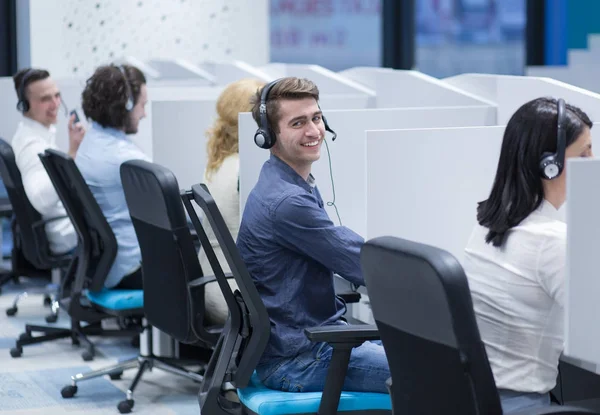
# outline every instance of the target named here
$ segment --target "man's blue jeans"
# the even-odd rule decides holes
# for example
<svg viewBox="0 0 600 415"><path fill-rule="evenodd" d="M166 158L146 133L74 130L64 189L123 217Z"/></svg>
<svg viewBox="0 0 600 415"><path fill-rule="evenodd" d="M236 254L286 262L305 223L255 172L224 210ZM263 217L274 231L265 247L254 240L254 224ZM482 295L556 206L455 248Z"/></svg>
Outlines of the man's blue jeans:
<svg viewBox="0 0 600 415"><path fill-rule="evenodd" d="M257 367L257 373L263 384L269 388L279 390L291 392L310 392L323 390L332 355L333 349L328 343L316 343L311 350L291 358L272 359L268 362ZM352 350L347 373L343 387L343 391L354 391L388 393L385 383L390 376L389 365L381 341L366 342Z"/></svg>
<svg viewBox="0 0 600 415"><path fill-rule="evenodd" d="M504 415L531 409L542 408L551 406L551 402L549 393L542 394L536 393L528 393L499 389L498 391Z"/></svg>

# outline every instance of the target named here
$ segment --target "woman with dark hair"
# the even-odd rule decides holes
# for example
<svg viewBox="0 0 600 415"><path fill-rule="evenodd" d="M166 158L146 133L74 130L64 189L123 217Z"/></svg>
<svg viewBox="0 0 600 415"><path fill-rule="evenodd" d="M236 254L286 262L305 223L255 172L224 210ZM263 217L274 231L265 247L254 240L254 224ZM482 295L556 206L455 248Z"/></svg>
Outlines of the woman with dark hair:
<svg viewBox="0 0 600 415"><path fill-rule="evenodd" d="M478 205L477 222L465 251L464 268L468 278L479 328L486 350L505 413L550 404L549 391L555 386L559 357L563 349L563 316L566 249L566 224L564 218L564 206L566 198L566 159L577 157L592 157L590 130L593 124L583 111L560 100L539 98L525 104L516 111L509 121L504 134L496 175L489 198Z"/></svg>

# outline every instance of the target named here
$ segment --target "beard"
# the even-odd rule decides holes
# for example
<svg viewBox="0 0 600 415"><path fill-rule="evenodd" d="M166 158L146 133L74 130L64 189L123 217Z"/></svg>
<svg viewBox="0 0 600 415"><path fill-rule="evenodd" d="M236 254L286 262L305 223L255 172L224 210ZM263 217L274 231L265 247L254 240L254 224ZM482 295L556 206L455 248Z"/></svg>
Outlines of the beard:
<svg viewBox="0 0 600 415"><path fill-rule="evenodd" d="M138 127L139 121L135 121L132 116L132 114L127 114L127 116L125 122L125 133L129 135L138 133Z"/></svg>

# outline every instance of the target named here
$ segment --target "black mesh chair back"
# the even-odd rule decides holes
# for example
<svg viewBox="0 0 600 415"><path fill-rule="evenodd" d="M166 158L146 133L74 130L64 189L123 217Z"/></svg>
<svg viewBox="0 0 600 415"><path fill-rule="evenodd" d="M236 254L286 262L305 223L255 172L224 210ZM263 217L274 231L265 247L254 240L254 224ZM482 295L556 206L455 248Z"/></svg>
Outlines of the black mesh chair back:
<svg viewBox="0 0 600 415"><path fill-rule="evenodd" d="M146 316L151 325L167 333L181 342L188 343L204 342L214 346L220 333L220 328L205 327L204 308L204 290L201 281L203 276L185 214L177 180L173 173L165 167L142 160L132 160L122 164L120 170L123 187L131 218L137 235L142 257L142 270L144 285L144 305ZM190 285L193 281L195 289L190 290Z"/></svg>
<svg viewBox="0 0 600 415"><path fill-rule="evenodd" d="M390 388L394 413L438 414L442 413L479 414L493 415L502 413L499 398L484 346L479 334L466 275L458 261L449 253L437 248L393 237L381 237L368 241L361 250L361 262L373 313L388 359L393 382Z"/></svg>

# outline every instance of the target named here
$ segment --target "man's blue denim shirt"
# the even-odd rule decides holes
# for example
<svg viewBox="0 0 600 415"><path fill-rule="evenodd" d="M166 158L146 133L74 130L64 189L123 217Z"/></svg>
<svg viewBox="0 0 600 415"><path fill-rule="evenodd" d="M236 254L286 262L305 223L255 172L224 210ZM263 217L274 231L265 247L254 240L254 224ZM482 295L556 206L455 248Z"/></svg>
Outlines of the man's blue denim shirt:
<svg viewBox="0 0 600 415"><path fill-rule="evenodd" d="M237 241L237 246L269 314L271 327L270 339L260 363L272 358L291 357L310 349L312 344L303 333L305 328L324 325L341 324L341 317L345 311L345 304L335 296L333 277L334 272L356 285L365 285L360 265L360 250L364 242L363 238L348 228L334 225L328 215L317 187L308 183L287 164L273 154L263 166L257 184L248 196Z"/></svg>

